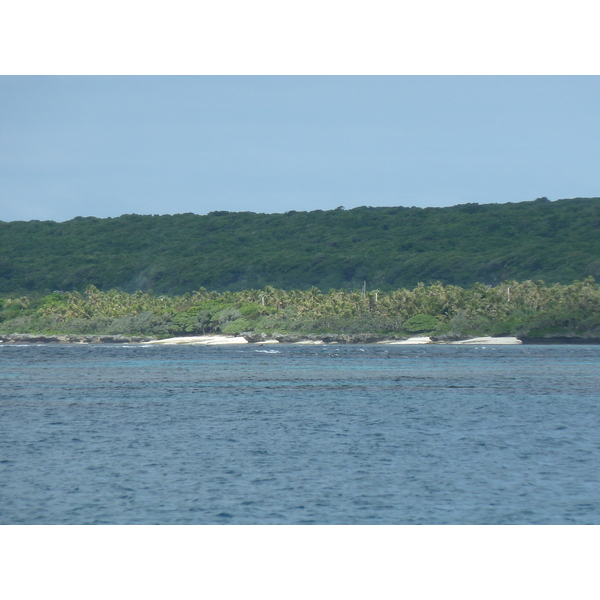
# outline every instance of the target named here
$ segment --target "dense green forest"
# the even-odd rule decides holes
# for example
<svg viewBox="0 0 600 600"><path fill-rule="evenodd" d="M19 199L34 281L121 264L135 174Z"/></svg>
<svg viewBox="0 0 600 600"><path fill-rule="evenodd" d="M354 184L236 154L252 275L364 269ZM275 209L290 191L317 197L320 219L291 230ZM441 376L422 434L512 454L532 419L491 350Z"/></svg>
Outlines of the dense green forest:
<svg viewBox="0 0 600 600"><path fill-rule="evenodd" d="M13 296L81 291L92 285L100 290L151 291L157 294L179 295L203 288L221 292L266 288L306 290L315 287L323 291L361 289L365 280L369 290L389 291L438 281L446 285L470 286L478 282L494 286L508 280L538 280L565 284L591 276L600 279L600 198L549 201L543 198L530 202L498 204L467 204L444 208L366 207L320 211L270 214L214 212L207 215L186 214L155 216L127 215L116 218L79 217L66 222L38 221L0 222L0 294Z"/></svg>
<svg viewBox="0 0 600 600"><path fill-rule="evenodd" d="M92 286L82 292L55 292L45 296L0 298L0 334L25 333L47 333L172 336L216 333L245 335L263 333L270 337L286 334L374 334L397 337L425 334L449 340L476 335L516 335L533 339L548 336L578 337L585 340L600 340L600 286L590 278L567 285L547 285L540 281L509 281L494 287L479 283L467 288L437 283L429 285L420 284L412 289L358 291L332 290L325 294L316 289L287 291L268 286L263 289L221 293L202 289L179 296L163 296L139 291L133 294L115 290L103 292Z"/></svg>

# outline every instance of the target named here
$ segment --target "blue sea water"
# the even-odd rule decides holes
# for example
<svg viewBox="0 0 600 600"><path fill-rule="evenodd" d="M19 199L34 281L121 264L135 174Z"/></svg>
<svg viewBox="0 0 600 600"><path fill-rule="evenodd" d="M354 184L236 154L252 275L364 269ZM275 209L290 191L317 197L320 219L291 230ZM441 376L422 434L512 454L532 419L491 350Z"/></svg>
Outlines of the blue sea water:
<svg viewBox="0 0 600 600"><path fill-rule="evenodd" d="M600 346L268 346L14 345L0 345L0 524L600 524Z"/></svg>

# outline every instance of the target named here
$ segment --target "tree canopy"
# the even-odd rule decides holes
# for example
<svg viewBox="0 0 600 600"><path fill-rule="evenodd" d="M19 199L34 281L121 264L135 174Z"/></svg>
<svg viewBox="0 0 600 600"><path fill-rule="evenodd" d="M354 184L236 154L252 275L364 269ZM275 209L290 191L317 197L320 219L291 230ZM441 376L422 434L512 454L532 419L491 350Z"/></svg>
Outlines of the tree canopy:
<svg viewBox="0 0 600 600"><path fill-rule="evenodd" d="M52 221L0 222L0 294L25 294L83 290L91 284L102 290L117 289L130 292L151 290L160 294L183 294L203 287L221 292L272 287L283 289L361 289L365 280L369 289L389 290L437 281L447 285L469 286L479 281L492 286L507 280L544 280L550 283L566 283L592 276L600 280L600 198L549 201L542 198L531 202L496 204L467 204L443 208L370 207L276 214L214 212L207 215L126 215L116 218L79 217L59 224Z"/></svg>

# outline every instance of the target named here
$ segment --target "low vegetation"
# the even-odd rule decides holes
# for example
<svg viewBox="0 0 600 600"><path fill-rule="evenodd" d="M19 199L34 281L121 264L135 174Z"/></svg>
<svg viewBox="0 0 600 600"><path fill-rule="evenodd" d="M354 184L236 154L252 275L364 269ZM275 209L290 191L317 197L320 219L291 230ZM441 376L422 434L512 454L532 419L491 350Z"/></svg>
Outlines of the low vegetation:
<svg viewBox="0 0 600 600"><path fill-rule="evenodd" d="M16 333L132 335L152 335L160 337L216 333L231 334L253 333L342 334L376 333L389 336L436 335L441 339L477 335L541 337L545 335L572 335L600 338L600 286L590 277L567 285L557 284L547 285L542 281L510 281L494 286L479 283L467 288L438 282L428 285L420 283L412 289L351 291L331 290L325 293L316 288L288 291L268 286L258 290L216 292L203 289L177 296L171 296L139 291L132 294L117 290L101 291L92 285L81 292L56 292L46 295L27 295L16 297L0 297L0 334Z"/></svg>

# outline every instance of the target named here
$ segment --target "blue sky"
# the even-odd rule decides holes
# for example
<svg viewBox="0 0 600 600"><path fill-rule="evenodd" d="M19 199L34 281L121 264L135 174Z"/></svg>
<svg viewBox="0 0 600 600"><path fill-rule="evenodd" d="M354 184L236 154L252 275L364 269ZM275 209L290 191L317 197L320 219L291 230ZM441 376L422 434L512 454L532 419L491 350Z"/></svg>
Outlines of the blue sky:
<svg viewBox="0 0 600 600"><path fill-rule="evenodd" d="M519 202L545 196L551 199L600 196L600 76L168 76L132 77L64 76L1 76L0 81L0 220L67 220L77 216L113 217L128 213L148 214L205 213L216 210L274 212L366 206L446 206L469 202Z"/></svg>

